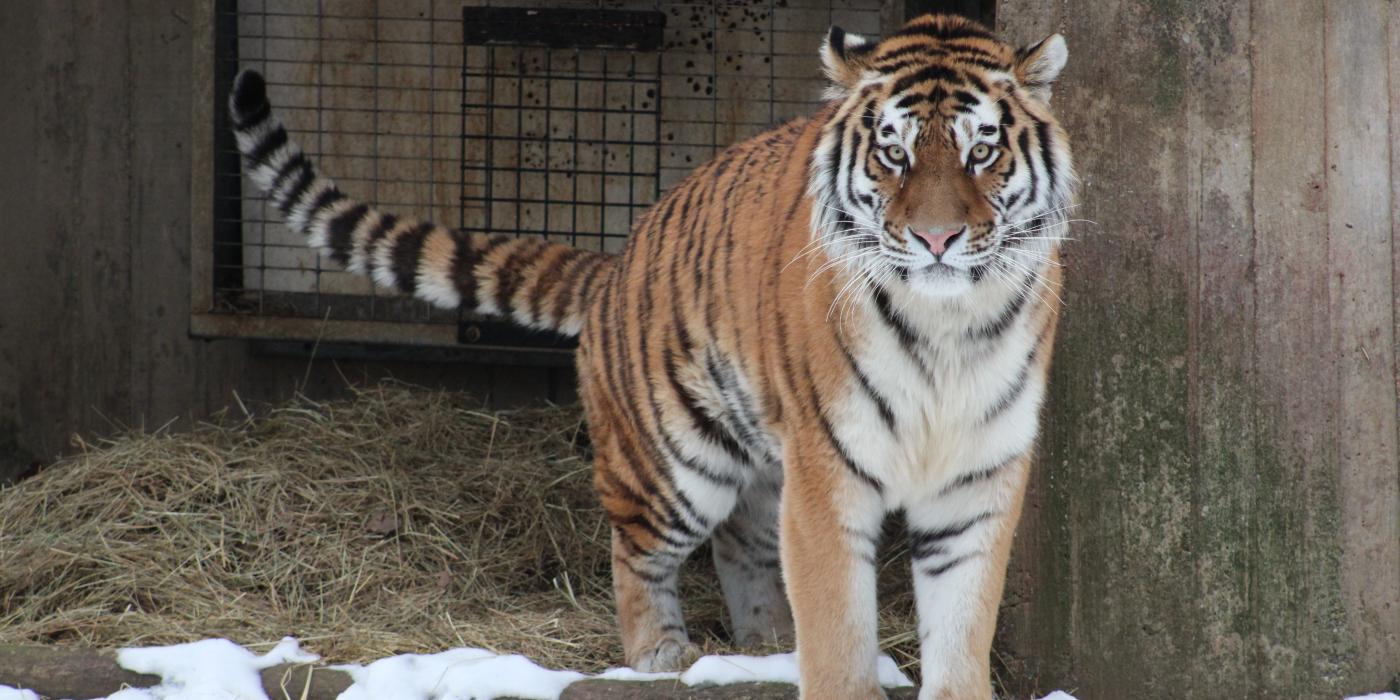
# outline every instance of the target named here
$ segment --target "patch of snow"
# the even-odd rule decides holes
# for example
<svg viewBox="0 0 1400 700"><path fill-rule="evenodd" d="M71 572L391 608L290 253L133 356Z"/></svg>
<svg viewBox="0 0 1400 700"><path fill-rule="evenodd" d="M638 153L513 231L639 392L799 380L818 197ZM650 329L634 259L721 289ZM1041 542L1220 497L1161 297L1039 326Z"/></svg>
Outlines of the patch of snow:
<svg viewBox="0 0 1400 700"><path fill-rule="evenodd" d="M650 681L673 680L680 678L681 674L677 672L640 672L627 667L616 667L607 670L600 674L593 676L593 678L608 680L646 682Z"/></svg>
<svg viewBox="0 0 1400 700"><path fill-rule="evenodd" d="M696 661L681 677L681 681L687 685L712 684L720 685L745 682L779 682L797 684L799 675L796 652L759 657L739 655L705 656ZM877 670L880 684L885 687L910 687L914 684L899 670L897 665L890 657L883 655L879 658Z"/></svg>
<svg viewBox="0 0 1400 700"><path fill-rule="evenodd" d="M267 700L259 675L260 670L284 663L308 663L318 660L319 656L301 650L296 639L286 637L268 653L259 656L226 639L210 639L174 646L120 649L116 660L125 669L139 673L161 676L163 682L155 688L123 690L107 700Z"/></svg>
<svg viewBox="0 0 1400 700"><path fill-rule="evenodd" d="M39 696L32 691L28 690L15 688L8 686L0 685L0 700L39 700Z"/></svg>
<svg viewBox="0 0 1400 700"><path fill-rule="evenodd" d="M456 649L432 655L406 654L379 660L365 666L351 665L330 667L348 673L355 683L339 696L338 700L427 700L431 698L472 698L476 700L492 700L498 697L509 696L534 700L556 700L567 685L587 677L582 673L544 669L521 655L498 655L482 649Z"/></svg>
<svg viewBox="0 0 1400 700"><path fill-rule="evenodd" d="M683 673L641 673L628 668L614 668L596 675L545 669L520 655L499 655L485 650L465 648L429 655L408 654L378 660L366 666L353 665L329 667L349 673L354 683L338 700L426 700L430 698L469 698L488 700L505 696L543 700L556 700L569 684L587 678L632 681L680 680L688 685L770 681L795 684L799 678L796 653L765 656L715 655L702 657ZM320 658L301 649L295 639L288 637L267 653L260 656L222 638L172 646L121 649L116 659L127 670L161 676L162 684L150 689L125 689L105 700L268 700L261 686L259 671L283 663L310 663ZM879 657L879 681L885 687L909 687L913 685L888 655ZM35 692L0 685L0 700L40 700ZM1349 697L1345 700L1400 700L1400 695L1386 692ZM1064 691L1054 691L1040 700L1076 700Z"/></svg>

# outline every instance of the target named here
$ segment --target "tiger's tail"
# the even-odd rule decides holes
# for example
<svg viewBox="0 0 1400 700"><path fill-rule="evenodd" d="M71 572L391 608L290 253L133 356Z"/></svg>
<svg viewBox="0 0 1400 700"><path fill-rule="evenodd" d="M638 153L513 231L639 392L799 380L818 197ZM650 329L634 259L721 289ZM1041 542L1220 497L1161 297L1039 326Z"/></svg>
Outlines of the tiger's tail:
<svg viewBox="0 0 1400 700"><path fill-rule="evenodd" d="M291 140L268 100L263 76L247 69L238 75L228 102L232 124L247 173L283 216L288 226L304 235L308 244L348 270L370 276L377 284L397 289L447 309L462 309L505 317L523 326L575 336L580 332L588 305L615 267L617 257L533 238L517 238L459 231L386 213L343 194L330 179L319 175L299 146Z"/></svg>

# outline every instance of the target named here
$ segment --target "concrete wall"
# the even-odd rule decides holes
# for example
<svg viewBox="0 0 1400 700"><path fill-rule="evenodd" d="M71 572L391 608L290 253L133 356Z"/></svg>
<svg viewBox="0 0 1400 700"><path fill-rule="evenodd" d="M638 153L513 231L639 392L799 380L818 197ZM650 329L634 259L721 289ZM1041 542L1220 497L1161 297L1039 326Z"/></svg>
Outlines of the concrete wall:
<svg viewBox="0 0 1400 700"><path fill-rule="evenodd" d="M1060 30L1069 38L1070 62L1055 100L1074 142L1083 178L1077 240L1069 246L1065 316L1057 349L1042 454L1019 545L1002 638L1014 682L1078 688L1086 698L1327 698L1394 685L1400 675L1400 469L1397 464L1395 229L1399 159L1393 155L1400 124L1400 4L1379 0L1208 0L1002 0L997 14L1004 33L1024 42Z"/></svg>

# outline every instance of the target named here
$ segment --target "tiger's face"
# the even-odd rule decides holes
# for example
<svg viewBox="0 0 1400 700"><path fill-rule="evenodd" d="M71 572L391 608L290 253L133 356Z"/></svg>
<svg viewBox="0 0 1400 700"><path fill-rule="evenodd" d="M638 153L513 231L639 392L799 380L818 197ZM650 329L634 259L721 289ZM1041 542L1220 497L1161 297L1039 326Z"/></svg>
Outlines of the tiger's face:
<svg viewBox="0 0 1400 700"><path fill-rule="evenodd" d="M834 85L829 95L840 100L813 155L810 191L815 198L814 230L831 255L874 284L903 283L930 297L956 297L967 293L986 279L1007 284L1029 277L1054 245L1053 225L1061 221L1072 197L1073 172L1068 140L1048 107L1052 84L1068 57L1063 38L1057 34L1019 51L999 41L980 25L956 16L929 16L914 19L895 35L875 43L833 27L822 49L826 71Z"/></svg>

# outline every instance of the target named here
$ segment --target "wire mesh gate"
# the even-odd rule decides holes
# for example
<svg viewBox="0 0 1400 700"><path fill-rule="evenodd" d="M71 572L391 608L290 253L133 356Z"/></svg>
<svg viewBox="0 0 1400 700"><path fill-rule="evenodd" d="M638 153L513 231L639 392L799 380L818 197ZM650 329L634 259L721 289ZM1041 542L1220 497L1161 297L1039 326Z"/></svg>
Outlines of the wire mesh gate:
<svg viewBox="0 0 1400 700"><path fill-rule="evenodd" d="M624 247L631 221L681 178L724 146L818 107L823 86L816 49L831 23L856 33L879 34L903 16L886 0L622 1L481 3L435 0L384 3L367 0L210 0L202 5L208 20L211 63L195 73L210 95L208 129L196 124L196 154L213 173L206 187L197 181L195 215L192 331L197 335L560 351L559 338L427 306L321 261L261 197L243 189L238 158L224 120L222 100L241 66L262 70L280 115L322 172L334 178L346 192L402 215L422 217L465 230L536 236L594 250L617 251Z"/></svg>

